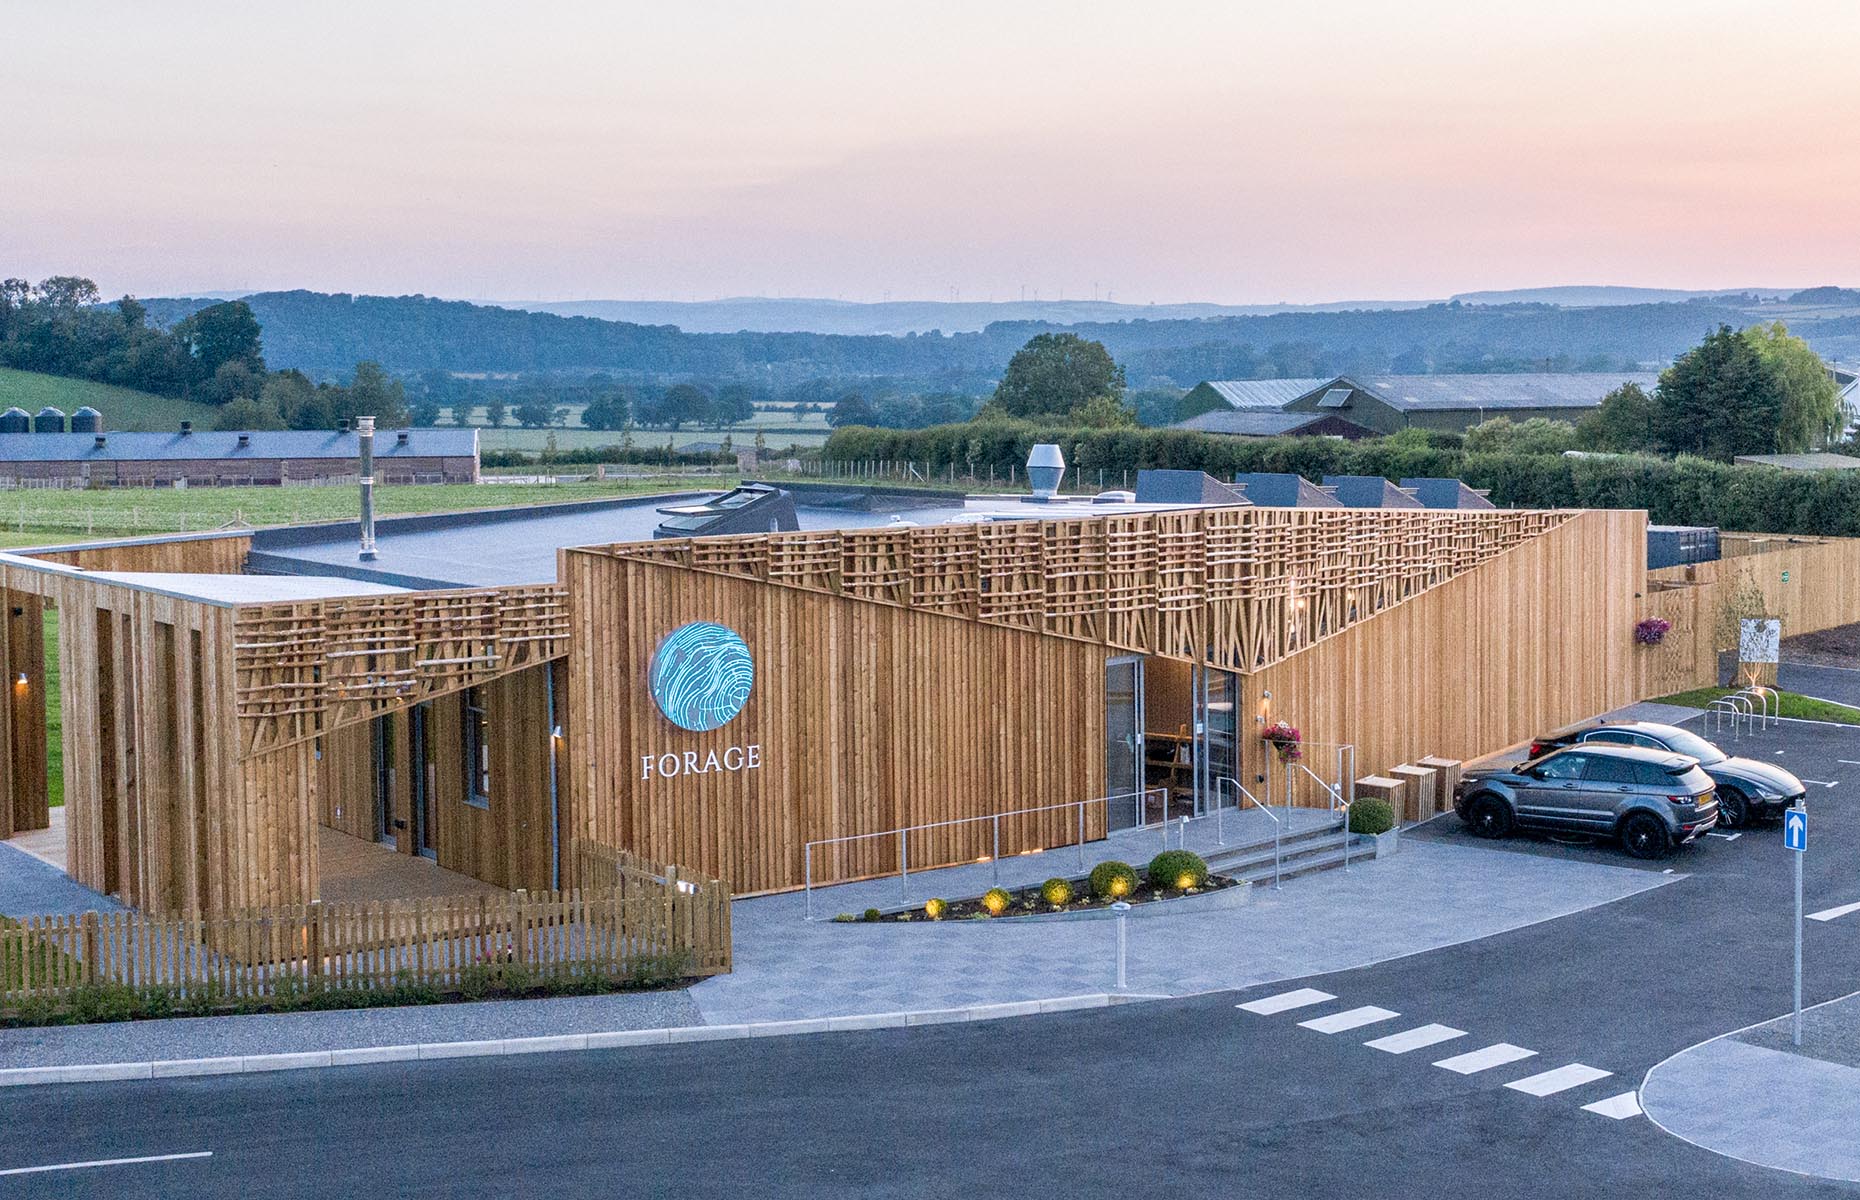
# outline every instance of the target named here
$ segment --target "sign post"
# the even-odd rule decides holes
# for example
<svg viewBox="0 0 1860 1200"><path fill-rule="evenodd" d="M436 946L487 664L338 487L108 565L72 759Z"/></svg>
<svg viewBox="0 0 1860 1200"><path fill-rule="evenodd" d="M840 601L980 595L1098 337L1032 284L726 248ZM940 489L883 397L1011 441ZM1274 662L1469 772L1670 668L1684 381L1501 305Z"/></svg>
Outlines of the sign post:
<svg viewBox="0 0 1860 1200"><path fill-rule="evenodd" d="M1802 1040L1803 915L1803 861L1807 846L1806 811L1799 799L1797 805L1784 813L1783 833L1786 848L1794 852L1795 914L1794 947L1794 1007L1792 1029L1792 1043L1799 1048Z"/></svg>

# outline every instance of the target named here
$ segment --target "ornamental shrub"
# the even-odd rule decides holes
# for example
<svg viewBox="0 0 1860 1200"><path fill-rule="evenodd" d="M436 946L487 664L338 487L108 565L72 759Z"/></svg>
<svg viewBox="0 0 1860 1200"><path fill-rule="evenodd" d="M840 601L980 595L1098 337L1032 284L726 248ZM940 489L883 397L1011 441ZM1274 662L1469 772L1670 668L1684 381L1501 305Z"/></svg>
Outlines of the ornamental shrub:
<svg viewBox="0 0 1860 1200"><path fill-rule="evenodd" d="M925 915L933 920L940 920L946 915L948 907L946 899L933 897L926 901L924 908Z"/></svg>
<svg viewBox="0 0 1860 1200"><path fill-rule="evenodd" d="M1130 895L1136 888L1138 881L1135 870L1127 863L1116 860L1106 860L1092 869L1089 879L1092 895L1102 899L1118 899Z"/></svg>
<svg viewBox="0 0 1860 1200"><path fill-rule="evenodd" d="M1072 898L1072 886L1066 879L1054 877L1041 884L1040 892L1041 898L1050 905L1057 907L1069 903Z"/></svg>
<svg viewBox="0 0 1860 1200"><path fill-rule="evenodd" d="M1208 866L1199 855L1183 850L1170 850L1158 854L1148 863L1147 876L1153 888L1183 890L1205 885L1208 875Z"/></svg>
<svg viewBox="0 0 1860 1200"><path fill-rule="evenodd" d="M999 916L1008 909L1012 901L1012 896L1008 891L1002 888L996 887L989 890L982 898L981 903L990 915Z"/></svg>
<svg viewBox="0 0 1860 1200"><path fill-rule="evenodd" d="M1395 823L1393 809L1388 802L1377 797L1361 797L1352 804L1349 813L1349 825L1352 833L1371 835L1381 834L1393 828Z"/></svg>
<svg viewBox="0 0 1860 1200"><path fill-rule="evenodd" d="M880 920L882 915L879 909L875 908L867 908L862 915L862 920L866 922L876 922Z"/></svg>

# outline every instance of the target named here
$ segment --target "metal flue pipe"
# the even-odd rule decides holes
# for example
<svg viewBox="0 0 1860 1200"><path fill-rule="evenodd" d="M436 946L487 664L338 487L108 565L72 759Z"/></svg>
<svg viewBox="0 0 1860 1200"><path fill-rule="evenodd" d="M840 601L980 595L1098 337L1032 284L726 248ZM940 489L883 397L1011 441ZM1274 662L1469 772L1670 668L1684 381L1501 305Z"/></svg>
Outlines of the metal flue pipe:
<svg viewBox="0 0 1860 1200"><path fill-rule="evenodd" d="M362 415L356 419L355 427L359 440L360 486L360 545L359 558L364 561L372 561L377 557L375 539L373 458L375 417Z"/></svg>

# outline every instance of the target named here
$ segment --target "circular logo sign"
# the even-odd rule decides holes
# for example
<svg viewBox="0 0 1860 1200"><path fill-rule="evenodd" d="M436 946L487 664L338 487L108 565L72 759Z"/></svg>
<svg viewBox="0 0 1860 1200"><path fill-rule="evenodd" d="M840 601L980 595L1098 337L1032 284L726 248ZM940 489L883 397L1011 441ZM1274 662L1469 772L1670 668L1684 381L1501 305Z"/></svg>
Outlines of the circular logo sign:
<svg viewBox="0 0 1860 1200"><path fill-rule="evenodd" d="M732 630L719 624L697 621L680 626L665 637L655 651L650 668L651 695L666 718L683 729L700 732L716 729L734 718L747 702L754 680L754 666L747 644Z"/></svg>

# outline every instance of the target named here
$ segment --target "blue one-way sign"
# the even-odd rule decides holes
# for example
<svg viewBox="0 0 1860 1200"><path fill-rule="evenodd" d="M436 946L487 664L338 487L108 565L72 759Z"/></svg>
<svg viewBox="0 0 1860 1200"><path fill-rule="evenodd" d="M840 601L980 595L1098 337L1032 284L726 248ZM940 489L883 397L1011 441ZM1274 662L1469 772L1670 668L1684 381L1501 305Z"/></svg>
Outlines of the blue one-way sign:
<svg viewBox="0 0 1860 1200"><path fill-rule="evenodd" d="M1801 809L1789 809L1784 812L1783 830L1785 845L1788 849L1798 852L1805 852L1807 843L1806 811Z"/></svg>

